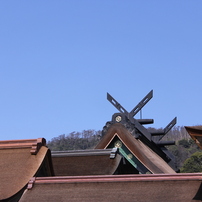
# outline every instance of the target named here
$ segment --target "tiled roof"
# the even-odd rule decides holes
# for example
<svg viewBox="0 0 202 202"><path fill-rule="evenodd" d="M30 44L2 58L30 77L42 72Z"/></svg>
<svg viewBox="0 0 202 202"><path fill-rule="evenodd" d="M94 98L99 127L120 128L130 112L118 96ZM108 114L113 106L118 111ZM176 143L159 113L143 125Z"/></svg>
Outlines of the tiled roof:
<svg viewBox="0 0 202 202"><path fill-rule="evenodd" d="M178 174L159 156L142 142L138 139L134 138L128 130L122 125L117 123L112 125L96 147L96 149L89 150L65 151L51 152L46 146L45 139L20 140L4 141L0 141L0 200L25 202L52 201L90 202L91 201L129 202L134 201L143 202L147 201L151 202L162 201L195 201L202 200L202 174L197 173L191 174ZM135 175L127 174L134 173L135 169L131 164L126 175L120 175L121 172L116 172L123 164L123 159L128 157L120 152L122 146L115 144L115 137L118 138L128 151L133 155L153 174ZM202 127L185 127L193 139L201 146ZM127 166L120 169L128 168L127 162L125 162ZM117 148L110 147L117 146Z"/></svg>
<svg viewBox="0 0 202 202"><path fill-rule="evenodd" d="M7 199L14 196L22 190L33 176L52 176L51 162L50 153L49 149L45 145L45 139L39 138L40 139L24 140L0 141L0 196L0 200ZM46 165L43 163L46 162Z"/></svg>
<svg viewBox="0 0 202 202"><path fill-rule="evenodd" d="M62 201L81 202L97 201L108 202L132 202L130 201L145 202L168 201L173 202L177 201L180 202L184 202L202 199L200 192L202 179L202 174L152 174L148 175L126 175L94 176L56 177L39 177L31 179L27 189L19 202L57 201L64 202Z"/></svg>
<svg viewBox="0 0 202 202"><path fill-rule="evenodd" d="M112 149L93 149L91 150L86 150L68 151L64 151L52 152L52 160L53 164L54 172L56 176L71 176L92 175L113 175L121 161L121 157L117 152Z"/></svg>

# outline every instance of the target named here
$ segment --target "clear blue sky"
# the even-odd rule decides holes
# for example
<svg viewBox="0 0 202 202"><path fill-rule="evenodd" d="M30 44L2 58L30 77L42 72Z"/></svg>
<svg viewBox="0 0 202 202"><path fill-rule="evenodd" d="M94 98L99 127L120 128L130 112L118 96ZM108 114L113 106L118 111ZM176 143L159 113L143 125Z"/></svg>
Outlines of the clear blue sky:
<svg viewBox="0 0 202 202"><path fill-rule="evenodd" d="M151 90L154 89L154 97L143 109L143 118L153 118L156 122L149 126L158 128L165 127L176 115L178 119L177 125L182 126L186 125L190 126L202 124L202 6L202 0L191 1L187 0L179 1L153 0L138 1L132 0L128 1L112 0L71 0L45 0L41 1L37 0L0 0L0 139L25 139L43 137L49 140L62 134L67 134L71 132L91 129L100 130L117 110L106 100L107 91L129 111Z"/></svg>

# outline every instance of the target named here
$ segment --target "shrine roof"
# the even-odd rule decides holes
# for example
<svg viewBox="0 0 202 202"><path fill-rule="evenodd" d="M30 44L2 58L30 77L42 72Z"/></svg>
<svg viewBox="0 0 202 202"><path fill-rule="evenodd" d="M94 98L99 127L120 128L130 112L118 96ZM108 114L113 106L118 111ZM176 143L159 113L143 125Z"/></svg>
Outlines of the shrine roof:
<svg viewBox="0 0 202 202"><path fill-rule="evenodd" d="M17 197L18 193L20 193L29 181L31 177L36 176L50 176L53 174L52 172L50 160L50 152L45 145L45 141L42 137L38 139L24 140L16 140L0 141L0 177L1 181L0 186L0 200L7 199L13 197Z"/></svg>
<svg viewBox="0 0 202 202"><path fill-rule="evenodd" d="M94 149L88 150L66 151L52 151L52 161L55 175L58 176L66 176L87 175L107 175L114 174L117 168L120 163L122 157L117 153L117 149L116 148L114 149Z"/></svg>
<svg viewBox="0 0 202 202"><path fill-rule="evenodd" d="M108 147L115 137L118 137L119 139L136 158L152 173L156 174L161 173L175 173L175 171L157 154L146 145L140 140L133 137L131 133L120 123L116 123L111 125L106 133L96 147L96 149L104 149L108 148Z"/></svg>
<svg viewBox="0 0 202 202"><path fill-rule="evenodd" d="M202 150L202 126L195 126L189 127L191 126L185 126L185 128L191 137Z"/></svg>
<svg viewBox="0 0 202 202"><path fill-rule="evenodd" d="M39 177L31 179L25 192L19 202L57 201L70 201L75 202L80 201L84 202L95 201L103 201L101 202L109 201L114 202L129 201L138 201L143 202L148 201L152 202L161 201L187 201L202 200L200 192L202 179L202 174L196 173L194 174L161 174L139 175L125 175L93 176L58 177Z"/></svg>

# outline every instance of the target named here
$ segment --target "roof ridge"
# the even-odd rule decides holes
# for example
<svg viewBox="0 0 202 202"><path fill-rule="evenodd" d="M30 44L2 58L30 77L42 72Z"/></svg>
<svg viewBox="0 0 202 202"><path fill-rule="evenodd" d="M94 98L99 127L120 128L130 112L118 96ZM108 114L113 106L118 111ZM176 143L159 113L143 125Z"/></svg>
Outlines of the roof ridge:
<svg viewBox="0 0 202 202"><path fill-rule="evenodd" d="M46 142L45 138L38 138L36 139L30 139L14 140L10 140L0 141L0 149L9 149L13 148L11 149L24 148L31 148L30 153L34 155L36 155L41 147L44 146L46 146Z"/></svg>

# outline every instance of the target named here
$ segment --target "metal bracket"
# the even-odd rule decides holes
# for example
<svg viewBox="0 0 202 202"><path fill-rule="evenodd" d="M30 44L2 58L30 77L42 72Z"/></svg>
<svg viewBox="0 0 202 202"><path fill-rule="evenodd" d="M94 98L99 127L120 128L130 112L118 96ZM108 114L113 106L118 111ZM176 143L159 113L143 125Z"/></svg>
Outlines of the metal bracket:
<svg viewBox="0 0 202 202"><path fill-rule="evenodd" d="M28 183L27 189L30 190L33 188L36 178L37 177L32 177Z"/></svg>
<svg viewBox="0 0 202 202"><path fill-rule="evenodd" d="M118 148L114 147L111 152L110 155L110 159L114 159L115 158L117 153L118 153Z"/></svg>

